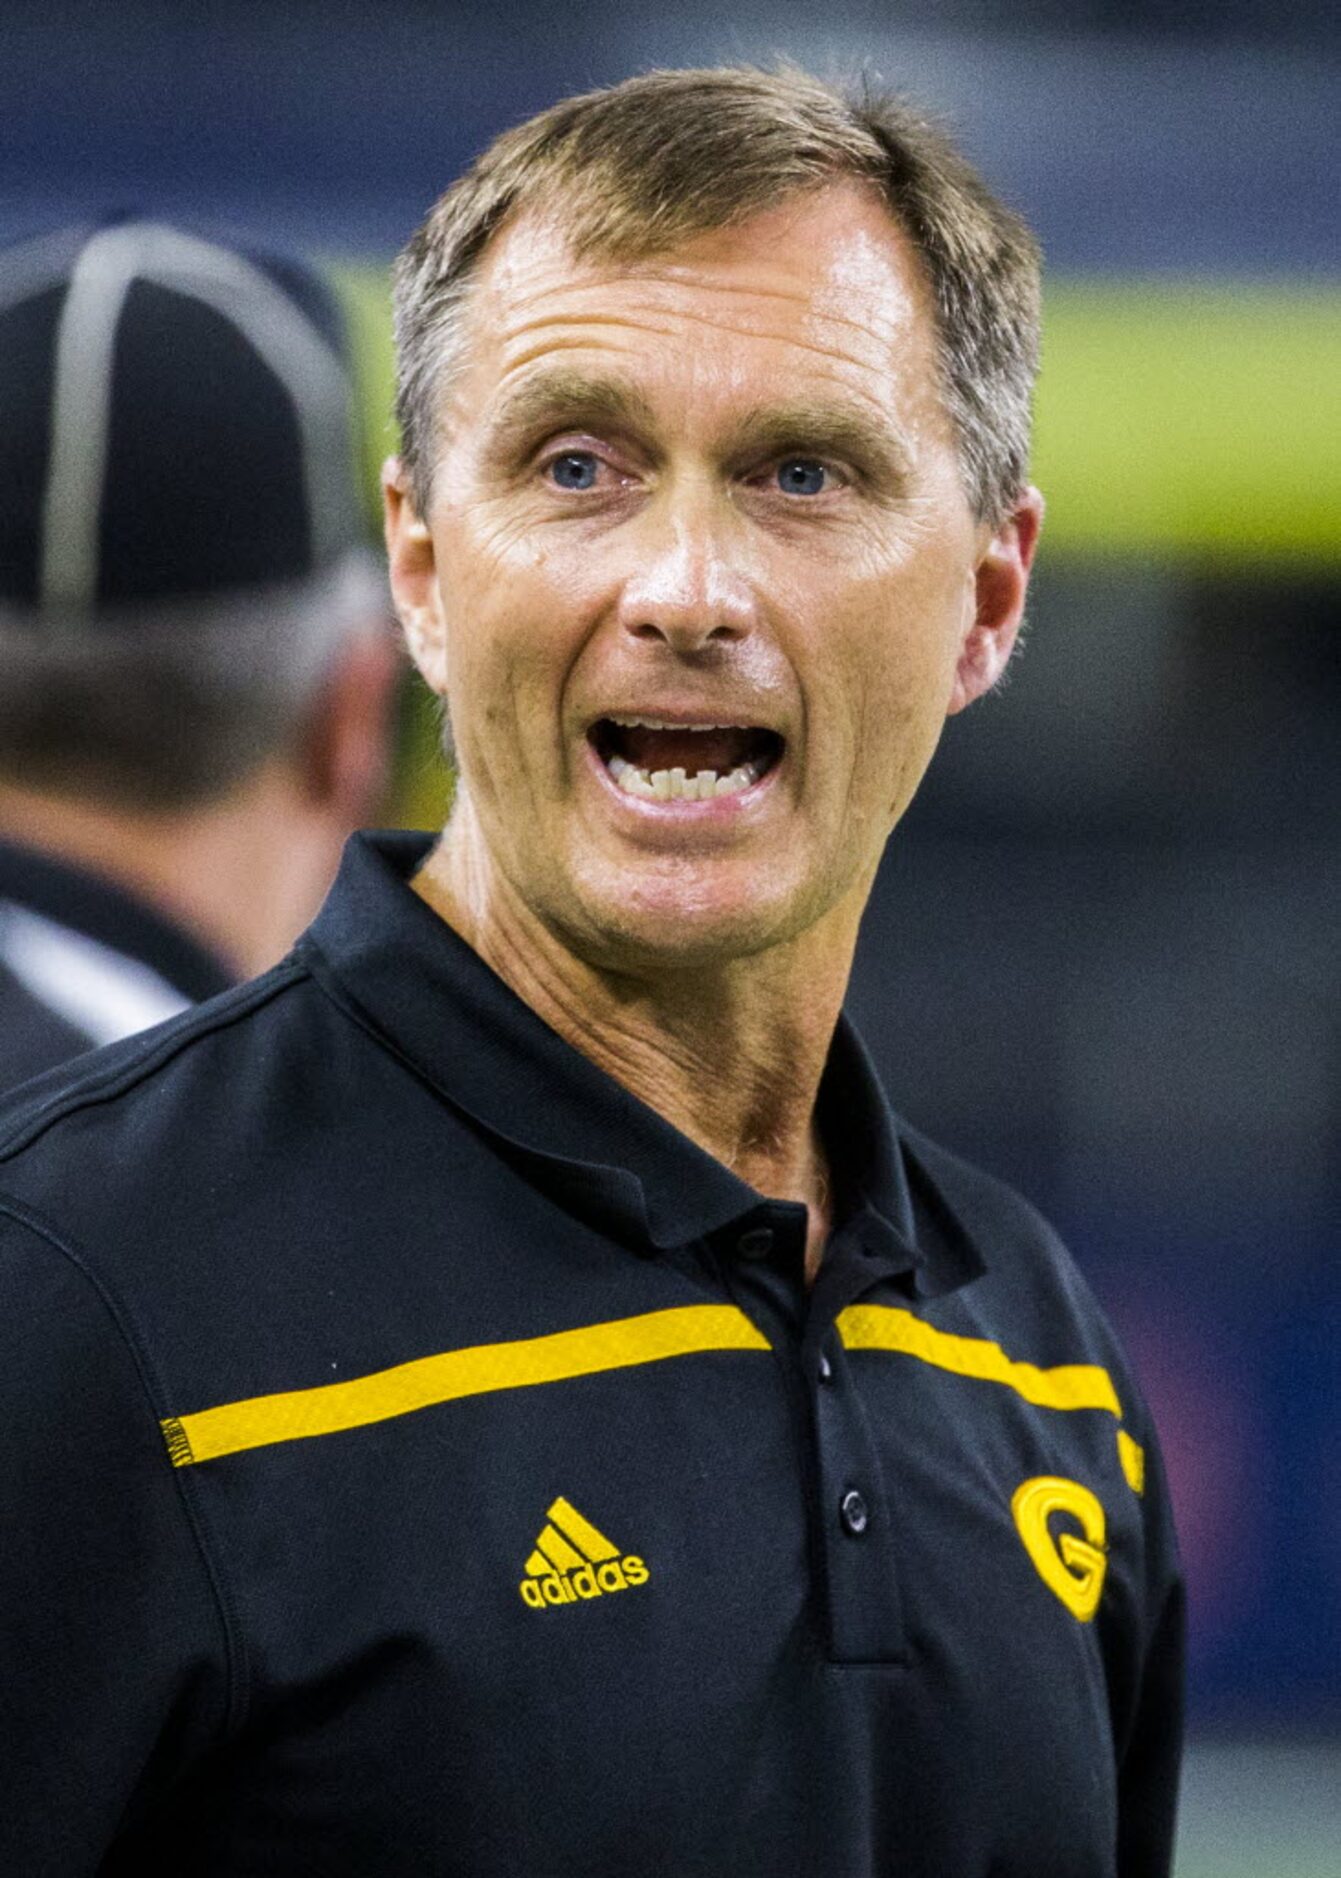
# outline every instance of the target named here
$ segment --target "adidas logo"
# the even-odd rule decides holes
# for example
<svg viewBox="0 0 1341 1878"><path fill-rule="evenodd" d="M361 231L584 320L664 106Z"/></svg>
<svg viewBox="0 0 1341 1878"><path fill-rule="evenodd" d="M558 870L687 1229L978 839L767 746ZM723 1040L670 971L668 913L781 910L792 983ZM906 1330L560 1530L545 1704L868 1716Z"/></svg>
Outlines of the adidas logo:
<svg viewBox="0 0 1341 1878"><path fill-rule="evenodd" d="M586 1601L645 1584L651 1575L648 1566L639 1556L621 1555L616 1547L562 1496L549 1507L545 1524L525 1565L526 1576L518 1587L524 1602L535 1609Z"/></svg>

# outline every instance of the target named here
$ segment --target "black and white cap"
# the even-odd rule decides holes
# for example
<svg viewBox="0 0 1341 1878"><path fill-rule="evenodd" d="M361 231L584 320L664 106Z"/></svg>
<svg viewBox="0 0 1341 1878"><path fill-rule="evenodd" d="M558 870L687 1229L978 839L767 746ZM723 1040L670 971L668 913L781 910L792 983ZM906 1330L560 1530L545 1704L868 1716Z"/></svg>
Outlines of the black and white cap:
<svg viewBox="0 0 1341 1878"><path fill-rule="evenodd" d="M321 277L298 260L222 244L157 221L125 219L52 231L0 250L0 607L33 619L121 620L147 602L220 598L328 572L362 540L349 383L338 307Z"/></svg>

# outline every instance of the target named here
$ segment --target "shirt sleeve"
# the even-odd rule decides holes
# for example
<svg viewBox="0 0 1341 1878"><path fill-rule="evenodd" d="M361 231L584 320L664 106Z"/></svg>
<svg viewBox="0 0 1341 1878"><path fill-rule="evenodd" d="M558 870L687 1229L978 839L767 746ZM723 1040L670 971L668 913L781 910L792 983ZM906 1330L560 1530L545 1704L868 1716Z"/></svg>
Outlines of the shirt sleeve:
<svg viewBox="0 0 1341 1878"><path fill-rule="evenodd" d="M1185 1590L1162 1461L1153 1427L1146 1426L1147 1606L1150 1617L1139 1680L1119 1764L1118 1878L1167 1878L1173 1869L1177 1811L1183 1744L1185 1657Z"/></svg>
<svg viewBox="0 0 1341 1878"><path fill-rule="evenodd" d="M34 1878L69 1878L97 1870L122 1832L134 1829L219 1736L228 1708L227 1654L221 1613L204 1555L165 1447L142 1362L111 1300L58 1240L0 1203L0 1756L6 1798L0 1809L0 1869Z"/></svg>

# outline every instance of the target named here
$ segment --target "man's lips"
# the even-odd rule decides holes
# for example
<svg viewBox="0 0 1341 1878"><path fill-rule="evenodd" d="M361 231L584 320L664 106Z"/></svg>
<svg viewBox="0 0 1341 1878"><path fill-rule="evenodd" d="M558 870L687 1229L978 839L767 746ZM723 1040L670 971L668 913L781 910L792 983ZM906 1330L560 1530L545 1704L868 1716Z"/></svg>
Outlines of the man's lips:
<svg viewBox="0 0 1341 1878"><path fill-rule="evenodd" d="M715 801L744 794L755 786L780 762L785 745L781 735L763 726L620 713L597 719L588 732L588 743L615 786L629 797L656 804Z"/></svg>
<svg viewBox="0 0 1341 1878"><path fill-rule="evenodd" d="M647 792L628 788L626 779L617 777L589 741L585 753L593 779L612 802L647 826L658 823L667 826L691 821L697 824L737 822L740 816L762 809L766 797L771 796L782 772L782 763L775 763L759 778L723 792L707 795L671 793L663 783L659 795L657 785L651 785Z"/></svg>

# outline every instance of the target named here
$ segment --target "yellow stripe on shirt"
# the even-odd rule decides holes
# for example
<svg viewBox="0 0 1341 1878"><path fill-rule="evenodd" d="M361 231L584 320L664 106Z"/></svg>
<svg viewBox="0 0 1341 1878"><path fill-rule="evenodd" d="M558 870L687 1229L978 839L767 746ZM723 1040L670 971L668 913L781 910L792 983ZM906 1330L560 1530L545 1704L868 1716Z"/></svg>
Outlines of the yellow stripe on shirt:
<svg viewBox="0 0 1341 1878"><path fill-rule="evenodd" d="M529 1339L483 1345L427 1356L355 1379L237 1401L165 1420L162 1425L173 1465L191 1465L248 1449L333 1433L385 1420L460 1398L547 1383L669 1359L715 1351L768 1350L768 1342L741 1311L730 1305L696 1305L669 1309Z"/></svg>
<svg viewBox="0 0 1341 1878"><path fill-rule="evenodd" d="M954 1374L1004 1385L1034 1405L1061 1410L1100 1409L1122 1418L1122 1410L1110 1376L1101 1366L1076 1364L1045 1368L1010 1358L994 1341L958 1336L937 1329L904 1308L873 1305L853 1305L840 1312L836 1323L845 1348L899 1352Z"/></svg>

